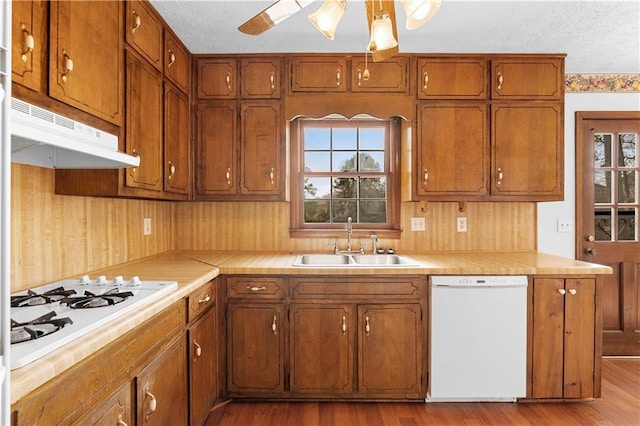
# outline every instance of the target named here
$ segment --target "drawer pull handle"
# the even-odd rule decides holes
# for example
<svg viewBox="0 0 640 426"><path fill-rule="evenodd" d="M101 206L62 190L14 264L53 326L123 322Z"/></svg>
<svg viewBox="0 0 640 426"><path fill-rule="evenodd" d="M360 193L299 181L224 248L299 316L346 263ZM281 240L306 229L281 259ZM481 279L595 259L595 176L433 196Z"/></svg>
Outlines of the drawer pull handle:
<svg viewBox="0 0 640 426"><path fill-rule="evenodd" d="M272 166L270 169L269 176L269 178L271 186L275 186L275 170Z"/></svg>
<svg viewBox="0 0 640 426"><path fill-rule="evenodd" d="M169 62L167 66L169 68L175 63L176 59L176 57L174 53L171 49L168 49L169 55Z"/></svg>
<svg viewBox="0 0 640 426"><path fill-rule="evenodd" d="M497 78L497 83L498 81L497 89L500 90L501 90L504 79L503 75L499 72L498 71Z"/></svg>
<svg viewBox="0 0 640 426"><path fill-rule="evenodd" d="M231 168L227 168L225 175L225 178L228 185L231 185Z"/></svg>
<svg viewBox="0 0 640 426"><path fill-rule="evenodd" d="M148 407L149 411L146 414L147 417L151 414L156 411L157 407L157 401L155 397L150 391L149 387L146 387L145 392L145 396L148 396L150 399Z"/></svg>
<svg viewBox="0 0 640 426"><path fill-rule="evenodd" d="M123 421L122 416L123 415L119 414L117 420L117 426L128 426L126 422Z"/></svg>
<svg viewBox="0 0 640 426"><path fill-rule="evenodd" d="M198 360L196 359L200 357L202 353L202 349L195 339L194 338L195 355L194 359L194 363Z"/></svg>
<svg viewBox="0 0 640 426"><path fill-rule="evenodd" d="M337 69L336 72L336 86L340 86L341 84L341 73L340 69Z"/></svg>
<svg viewBox="0 0 640 426"><path fill-rule="evenodd" d="M424 169L423 172L423 180L425 185L427 184L429 176L428 170L426 169Z"/></svg>
<svg viewBox="0 0 640 426"><path fill-rule="evenodd" d="M231 90L231 75L232 74L228 73L226 75L226 82L228 90Z"/></svg>
<svg viewBox="0 0 640 426"><path fill-rule="evenodd" d="M499 168L497 170L497 185L501 185L504 175L502 170L503 169Z"/></svg>
<svg viewBox="0 0 640 426"><path fill-rule="evenodd" d="M211 299L212 298L208 295L206 295L203 299L199 299L198 302L200 304L209 302Z"/></svg>
<svg viewBox="0 0 640 426"><path fill-rule="evenodd" d="M276 317L274 314L273 319L271 326L272 331L274 335L277 334L277 315Z"/></svg>
<svg viewBox="0 0 640 426"><path fill-rule="evenodd" d="M34 42L34 38L25 27L27 26L23 23L21 23L21 27L23 36L22 45L21 60L23 63L27 63L28 59L27 55L33 51L35 43Z"/></svg>
<svg viewBox="0 0 640 426"><path fill-rule="evenodd" d="M65 49L63 49L63 72L61 76L61 78L62 82L66 83L68 78L68 76L73 70L74 65L73 62L72 58L68 55Z"/></svg>
<svg viewBox="0 0 640 426"><path fill-rule="evenodd" d="M369 317L365 317L365 332L368 337L370 334L371 329Z"/></svg>
<svg viewBox="0 0 640 426"><path fill-rule="evenodd" d="M275 90L275 73L272 71L270 74L270 82L271 90Z"/></svg>
<svg viewBox="0 0 640 426"><path fill-rule="evenodd" d="M426 91L428 87L428 83L429 79L428 74L426 71L423 74L423 90Z"/></svg>
<svg viewBox="0 0 640 426"><path fill-rule="evenodd" d="M246 289L251 291L253 292L257 292L261 291L266 290L266 287L264 286L259 287L257 286L247 286Z"/></svg>
<svg viewBox="0 0 640 426"><path fill-rule="evenodd" d="M342 316L342 322L341 329L343 334L345 334L347 330L346 317L347 316Z"/></svg>
<svg viewBox="0 0 640 426"><path fill-rule="evenodd" d="M137 14L135 10L132 10L132 14L134 18L134 24L130 31L133 33L135 33L138 28L140 27L141 23L141 19L139 15Z"/></svg>
<svg viewBox="0 0 640 426"><path fill-rule="evenodd" d="M169 174L168 179L171 180L174 176L176 172L176 166L170 161L168 162L169 166Z"/></svg>

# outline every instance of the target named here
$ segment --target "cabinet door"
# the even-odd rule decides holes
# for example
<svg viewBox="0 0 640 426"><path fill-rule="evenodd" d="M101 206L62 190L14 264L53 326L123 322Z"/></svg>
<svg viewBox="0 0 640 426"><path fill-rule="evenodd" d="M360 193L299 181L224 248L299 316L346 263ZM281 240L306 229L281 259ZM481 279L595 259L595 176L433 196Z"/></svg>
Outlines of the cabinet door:
<svg viewBox="0 0 640 426"><path fill-rule="evenodd" d="M277 195L281 194L282 177L284 173L282 163L283 156L280 135L280 103L276 101L256 101L252 102L243 102L241 108L241 140L240 144L241 156L241 166L240 193L250 195Z"/></svg>
<svg viewBox="0 0 640 426"><path fill-rule="evenodd" d="M190 173L191 169L190 154L190 144L189 101L186 95L169 83L165 83L164 144L164 191L185 194L189 194Z"/></svg>
<svg viewBox="0 0 640 426"><path fill-rule="evenodd" d="M594 355L595 341L595 279L565 279L565 319L564 342L564 385L563 394L564 398L590 398L594 396L594 379L595 359Z"/></svg>
<svg viewBox="0 0 640 426"><path fill-rule="evenodd" d="M126 42L136 50L141 56L158 70L162 72L162 59L163 27L162 22L149 2L137 0L128 0L126 3Z"/></svg>
<svg viewBox="0 0 640 426"><path fill-rule="evenodd" d="M79 421L72 423L75 425L114 425L133 424L133 420L134 416L132 408L132 384L129 381L113 394L114 395L94 409L92 413L84 417Z"/></svg>
<svg viewBox="0 0 640 426"><path fill-rule="evenodd" d="M487 110L485 103L459 102L455 103L432 103L422 105L419 110L417 145L417 162L416 173L417 195L433 197L440 196L483 195L488 194L488 177L489 159Z"/></svg>
<svg viewBox="0 0 640 426"><path fill-rule="evenodd" d="M364 395L371 394L386 394L390 396L421 398L425 396L424 384L425 364L423 344L424 340L423 315L421 305L417 304L408 304L363 305L358 307L358 367L359 393Z"/></svg>
<svg viewBox="0 0 640 426"><path fill-rule="evenodd" d="M520 103L504 104L492 105L492 144L491 191L493 195L527 196L529 200L562 200L564 195L563 186L564 179L563 136L563 107L561 103Z"/></svg>
<svg viewBox="0 0 640 426"><path fill-rule="evenodd" d="M283 327L284 307L280 305L262 304L233 304L228 304L227 319L228 323L227 350L227 385L229 393L233 395L276 395L284 392L284 335L285 331Z"/></svg>
<svg viewBox="0 0 640 426"><path fill-rule="evenodd" d="M237 167L238 163L237 156L237 104L233 101L222 101L218 102L202 102L198 103L197 122L196 176L196 186L197 196L235 195L237 191Z"/></svg>
<svg viewBox="0 0 640 426"><path fill-rule="evenodd" d="M348 78L346 73L347 67L346 59L343 57L296 57L292 58L292 62L291 71L292 75L291 82L291 90L294 92L346 92L347 88L346 79Z"/></svg>
<svg viewBox="0 0 640 426"><path fill-rule="evenodd" d="M197 63L197 97L200 99L236 99L238 94L237 73L237 64L235 59L200 59Z"/></svg>
<svg viewBox="0 0 640 426"><path fill-rule="evenodd" d="M165 31L164 66L164 75L174 83L181 90L185 93L189 93L189 84L191 73L191 65L190 53L182 43L172 34L167 30Z"/></svg>
<svg viewBox="0 0 640 426"><path fill-rule="evenodd" d="M564 60L557 58L548 58L544 59L514 59L494 60L491 64L491 99L528 99L551 100L562 100L564 95Z"/></svg>
<svg viewBox="0 0 640 426"><path fill-rule="evenodd" d="M363 58L352 59L351 78L351 92L358 92L404 93L408 93L408 57L400 57L386 60L382 62L368 62ZM369 78L365 79L364 72L365 68L369 70Z"/></svg>
<svg viewBox="0 0 640 426"><path fill-rule="evenodd" d="M163 84L161 74L145 62L137 58L134 53L127 51L127 85L126 108L127 117L125 151L132 155L140 157L140 166L126 169L126 186L157 191L163 191L163 162L162 158L163 134Z"/></svg>
<svg viewBox="0 0 640 426"><path fill-rule="evenodd" d="M45 87L47 68L46 62L48 33L47 20L47 10L48 2L44 1L35 0L31 1L12 1L12 72L11 81L38 92L45 93Z"/></svg>
<svg viewBox="0 0 640 426"><path fill-rule="evenodd" d="M292 393L338 394L353 393L353 353L354 345L353 338L355 329L354 325L355 319L352 306L346 305L315 305L293 304L290 309L290 387ZM320 351L319 348L328 348Z"/></svg>
<svg viewBox="0 0 640 426"><path fill-rule="evenodd" d="M136 377L137 389L137 425L174 425L187 424L187 397L186 350L183 338L179 338L168 348L151 364Z"/></svg>
<svg viewBox="0 0 640 426"><path fill-rule="evenodd" d="M419 99L487 99L487 77L488 79L487 61L483 59L425 59L418 59L417 86Z"/></svg>
<svg viewBox="0 0 640 426"><path fill-rule="evenodd" d="M92 2L70 1L50 2L49 96L117 125L122 125L123 69L123 29L123 1L102 1Z"/></svg>
<svg viewBox="0 0 640 426"><path fill-rule="evenodd" d="M532 398L562 398L563 394L564 338L564 280L560 278L550 278L540 279L536 278L534 282L533 297L533 335L532 344L533 348L532 359Z"/></svg>
<svg viewBox="0 0 640 426"><path fill-rule="evenodd" d="M241 66L240 70L241 80L241 95L243 99L257 99L280 98L281 90L281 58L248 58L241 60Z"/></svg>
<svg viewBox="0 0 640 426"><path fill-rule="evenodd" d="M203 425L217 398L218 391L217 384L217 358L216 308L207 311L201 319L189 329L190 397L190 425Z"/></svg>

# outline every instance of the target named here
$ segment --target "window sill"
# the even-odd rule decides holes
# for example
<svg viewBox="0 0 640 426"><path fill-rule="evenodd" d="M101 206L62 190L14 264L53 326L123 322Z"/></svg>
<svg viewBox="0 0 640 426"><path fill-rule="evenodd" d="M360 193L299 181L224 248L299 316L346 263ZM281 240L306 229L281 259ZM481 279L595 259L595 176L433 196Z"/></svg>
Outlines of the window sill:
<svg viewBox="0 0 640 426"><path fill-rule="evenodd" d="M346 229L290 229L289 234L290 238L346 238ZM352 233L352 239L369 239L373 234L377 235L379 239L401 239L402 230L396 229L354 229Z"/></svg>

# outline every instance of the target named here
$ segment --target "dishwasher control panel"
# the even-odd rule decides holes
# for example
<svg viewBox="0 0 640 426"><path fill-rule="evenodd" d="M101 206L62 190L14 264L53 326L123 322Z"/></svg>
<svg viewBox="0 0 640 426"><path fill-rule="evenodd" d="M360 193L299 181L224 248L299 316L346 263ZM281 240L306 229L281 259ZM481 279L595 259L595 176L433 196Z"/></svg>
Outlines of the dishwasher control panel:
<svg viewBox="0 0 640 426"><path fill-rule="evenodd" d="M518 287L522 286L526 287L528 283L526 276L522 275L489 276L477 275L472 275L455 276L431 276L430 279L431 286L440 287Z"/></svg>

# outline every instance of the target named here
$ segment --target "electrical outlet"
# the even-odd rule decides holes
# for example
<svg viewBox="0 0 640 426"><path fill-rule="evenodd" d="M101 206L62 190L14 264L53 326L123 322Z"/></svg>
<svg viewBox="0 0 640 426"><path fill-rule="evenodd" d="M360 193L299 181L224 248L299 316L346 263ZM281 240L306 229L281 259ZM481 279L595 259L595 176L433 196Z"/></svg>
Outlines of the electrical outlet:
<svg viewBox="0 0 640 426"><path fill-rule="evenodd" d="M457 226L457 232L467 232L467 221L466 217L457 217L456 228Z"/></svg>
<svg viewBox="0 0 640 426"><path fill-rule="evenodd" d="M572 224L572 223L571 219L558 219L557 222L557 232L560 233L567 233L571 232Z"/></svg>
<svg viewBox="0 0 640 426"><path fill-rule="evenodd" d="M151 218L144 218L143 223L143 235L151 235L152 231L151 230Z"/></svg>
<svg viewBox="0 0 640 426"><path fill-rule="evenodd" d="M414 231L425 231L426 227L425 222L425 218L423 217L413 217L415 218L411 218L411 230Z"/></svg>

